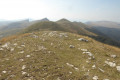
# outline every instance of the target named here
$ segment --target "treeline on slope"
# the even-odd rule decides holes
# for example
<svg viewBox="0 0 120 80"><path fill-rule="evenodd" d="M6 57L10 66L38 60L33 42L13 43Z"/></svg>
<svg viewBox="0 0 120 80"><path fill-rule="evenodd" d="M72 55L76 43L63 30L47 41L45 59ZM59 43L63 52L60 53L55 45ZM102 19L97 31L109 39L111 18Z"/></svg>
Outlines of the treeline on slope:
<svg viewBox="0 0 120 80"><path fill-rule="evenodd" d="M115 46L120 47L120 43L113 40L102 33L93 28L90 27L80 22L71 22L65 19L62 19L56 22L48 21L39 22L32 25L23 30L21 33L27 33L35 31L45 30L58 31L62 31L74 33L82 35L88 36L94 39L103 43Z"/></svg>

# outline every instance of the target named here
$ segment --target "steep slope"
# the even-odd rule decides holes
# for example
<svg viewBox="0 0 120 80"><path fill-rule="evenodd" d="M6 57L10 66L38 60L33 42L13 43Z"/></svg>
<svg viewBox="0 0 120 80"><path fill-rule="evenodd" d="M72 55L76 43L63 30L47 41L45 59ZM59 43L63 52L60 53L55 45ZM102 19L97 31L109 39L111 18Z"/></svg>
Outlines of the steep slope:
<svg viewBox="0 0 120 80"><path fill-rule="evenodd" d="M118 48L103 44L88 37L83 36L75 34L65 32L51 31L39 31L41 32L30 33L19 36L17 36L17 38L9 40L5 42L4 41L4 40L1 41L0 50L0 80L98 80L96 79L103 80L119 80L120 78L120 54L120 49Z"/></svg>
<svg viewBox="0 0 120 80"><path fill-rule="evenodd" d="M101 32L112 39L116 41L120 42L120 36L119 31L120 33L120 27L119 23L107 21L100 21L96 22L90 22L86 23L90 26L91 26L97 30Z"/></svg>

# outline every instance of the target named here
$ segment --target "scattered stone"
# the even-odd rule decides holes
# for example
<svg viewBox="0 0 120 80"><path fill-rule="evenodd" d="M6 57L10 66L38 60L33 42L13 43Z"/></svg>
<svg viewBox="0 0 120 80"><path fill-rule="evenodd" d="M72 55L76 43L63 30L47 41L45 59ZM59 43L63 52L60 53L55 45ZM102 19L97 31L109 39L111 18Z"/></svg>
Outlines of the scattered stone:
<svg viewBox="0 0 120 80"><path fill-rule="evenodd" d="M92 69L96 69L96 65L94 65L93 64Z"/></svg>
<svg viewBox="0 0 120 80"><path fill-rule="evenodd" d="M24 51L20 51L22 52L17 52L20 53L24 53Z"/></svg>
<svg viewBox="0 0 120 80"><path fill-rule="evenodd" d="M7 58L6 60L8 61L10 59Z"/></svg>
<svg viewBox="0 0 120 80"><path fill-rule="evenodd" d="M26 65L23 65L22 68L23 71L26 67Z"/></svg>
<svg viewBox="0 0 120 80"><path fill-rule="evenodd" d="M9 76L11 77L15 77L15 75L13 74L11 75Z"/></svg>
<svg viewBox="0 0 120 80"><path fill-rule="evenodd" d="M77 71L79 71L79 68L75 67L73 68Z"/></svg>
<svg viewBox="0 0 120 80"><path fill-rule="evenodd" d="M72 74L72 72L68 72L71 74Z"/></svg>
<svg viewBox="0 0 120 80"><path fill-rule="evenodd" d="M99 79L98 76L94 76L93 79L94 80L98 80Z"/></svg>
<svg viewBox="0 0 120 80"><path fill-rule="evenodd" d="M105 80L110 80L108 79L102 79Z"/></svg>
<svg viewBox="0 0 120 80"><path fill-rule="evenodd" d="M77 40L82 41L88 42L88 40L83 38L80 38Z"/></svg>
<svg viewBox="0 0 120 80"><path fill-rule="evenodd" d="M57 80L61 80L58 76Z"/></svg>
<svg viewBox="0 0 120 80"><path fill-rule="evenodd" d="M10 43L8 42L3 45L1 46L4 48L10 48L8 47Z"/></svg>
<svg viewBox="0 0 120 80"><path fill-rule="evenodd" d="M22 75L28 74L27 73L27 72L22 71Z"/></svg>
<svg viewBox="0 0 120 80"><path fill-rule="evenodd" d="M32 56L28 55L26 57L28 58Z"/></svg>
<svg viewBox="0 0 120 80"><path fill-rule="evenodd" d="M17 43L12 44L15 46L17 46Z"/></svg>
<svg viewBox="0 0 120 80"><path fill-rule="evenodd" d="M89 63L89 61L86 61L86 63Z"/></svg>
<svg viewBox="0 0 120 80"><path fill-rule="evenodd" d="M115 55L111 55L112 58L116 58L118 56Z"/></svg>
<svg viewBox="0 0 120 80"><path fill-rule="evenodd" d="M38 38L38 36L37 35L33 35L33 38Z"/></svg>
<svg viewBox="0 0 120 80"><path fill-rule="evenodd" d="M68 37L67 33L60 33L60 35L58 36L63 37Z"/></svg>
<svg viewBox="0 0 120 80"><path fill-rule="evenodd" d="M88 56L92 57L94 55L90 52L83 52L84 55L85 53L89 55Z"/></svg>
<svg viewBox="0 0 120 80"><path fill-rule="evenodd" d="M74 67L74 65L67 63L65 64L69 65L67 66Z"/></svg>
<svg viewBox="0 0 120 80"><path fill-rule="evenodd" d="M51 47L53 44L54 43L51 43Z"/></svg>
<svg viewBox="0 0 120 80"><path fill-rule="evenodd" d="M20 61L24 61L24 59L20 59Z"/></svg>
<svg viewBox="0 0 120 80"><path fill-rule="evenodd" d="M4 74L8 72L6 71L2 71L3 74L4 72Z"/></svg>
<svg viewBox="0 0 120 80"><path fill-rule="evenodd" d="M70 44L69 48L75 48L75 46L71 45Z"/></svg>
<svg viewBox="0 0 120 80"><path fill-rule="evenodd" d="M21 45L21 47L25 47L25 45Z"/></svg>
<svg viewBox="0 0 120 80"><path fill-rule="evenodd" d="M85 49L81 49L81 51L87 52L89 50Z"/></svg>
<svg viewBox="0 0 120 80"><path fill-rule="evenodd" d="M102 70L104 69L98 68L100 71L104 73L106 71Z"/></svg>
<svg viewBox="0 0 120 80"><path fill-rule="evenodd" d="M5 50L2 48L0 48L0 51Z"/></svg>
<svg viewBox="0 0 120 80"><path fill-rule="evenodd" d="M120 72L120 66L116 66L118 72Z"/></svg>
<svg viewBox="0 0 120 80"><path fill-rule="evenodd" d="M11 48L10 52L11 50L11 52L14 51L14 48Z"/></svg>
<svg viewBox="0 0 120 80"><path fill-rule="evenodd" d="M111 67L115 67L117 65L113 62L111 62L105 61L105 63L109 65Z"/></svg>

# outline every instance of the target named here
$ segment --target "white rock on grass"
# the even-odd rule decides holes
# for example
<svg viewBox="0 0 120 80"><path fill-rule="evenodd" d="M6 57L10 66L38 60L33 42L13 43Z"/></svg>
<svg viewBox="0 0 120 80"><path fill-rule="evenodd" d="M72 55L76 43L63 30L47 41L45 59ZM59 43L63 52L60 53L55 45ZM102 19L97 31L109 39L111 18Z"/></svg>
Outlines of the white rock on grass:
<svg viewBox="0 0 120 80"><path fill-rule="evenodd" d="M8 43L10 42L6 43L3 45L1 46L4 48L8 48L8 47L10 43Z"/></svg>
<svg viewBox="0 0 120 80"><path fill-rule="evenodd" d="M20 59L20 61L24 61L24 59Z"/></svg>
<svg viewBox="0 0 120 80"><path fill-rule="evenodd" d="M21 45L21 47L25 47L25 45Z"/></svg>
<svg viewBox="0 0 120 80"><path fill-rule="evenodd" d="M32 56L28 55L26 57L28 58Z"/></svg>
<svg viewBox="0 0 120 80"><path fill-rule="evenodd" d="M79 68L75 67L73 68L77 71L79 71Z"/></svg>
<svg viewBox="0 0 120 80"><path fill-rule="evenodd" d="M108 79L102 79L105 80L110 80Z"/></svg>
<svg viewBox="0 0 120 80"><path fill-rule="evenodd" d="M68 37L67 33L60 33L59 37Z"/></svg>
<svg viewBox="0 0 120 80"><path fill-rule="evenodd" d="M20 51L22 52L17 52L20 53L24 53L24 51Z"/></svg>
<svg viewBox="0 0 120 80"><path fill-rule="evenodd" d="M69 74L72 74L71 70L70 72L69 70Z"/></svg>
<svg viewBox="0 0 120 80"><path fill-rule="evenodd" d="M57 80L61 80L58 76Z"/></svg>
<svg viewBox="0 0 120 80"><path fill-rule="evenodd" d="M106 71L102 70L104 69L98 68L100 71L104 73Z"/></svg>
<svg viewBox="0 0 120 80"><path fill-rule="evenodd" d="M26 65L23 65L22 68L23 71L26 67Z"/></svg>
<svg viewBox="0 0 120 80"><path fill-rule="evenodd" d="M27 73L27 72L22 71L22 75L28 74Z"/></svg>
<svg viewBox="0 0 120 80"><path fill-rule="evenodd" d="M65 63L69 66L72 67L73 67L75 66L69 63Z"/></svg>
<svg viewBox="0 0 120 80"><path fill-rule="evenodd" d="M89 50L85 49L81 49L81 51L87 52Z"/></svg>
<svg viewBox="0 0 120 80"><path fill-rule="evenodd" d="M0 51L5 50L2 48L0 48Z"/></svg>
<svg viewBox="0 0 120 80"><path fill-rule="evenodd" d="M13 49L12 47L10 51L14 51L14 47Z"/></svg>
<svg viewBox="0 0 120 80"><path fill-rule="evenodd" d="M71 45L70 44L69 48L75 48L75 46Z"/></svg>
<svg viewBox="0 0 120 80"><path fill-rule="evenodd" d="M93 79L94 80L98 80L99 79L98 76L94 76Z"/></svg>
<svg viewBox="0 0 120 80"><path fill-rule="evenodd" d="M8 72L6 71L2 71L3 74L4 72L4 74Z"/></svg>
<svg viewBox="0 0 120 80"><path fill-rule="evenodd" d="M12 44L15 46L17 46L17 43Z"/></svg>
<svg viewBox="0 0 120 80"><path fill-rule="evenodd" d="M111 55L112 58L116 58L118 56L115 55Z"/></svg>
<svg viewBox="0 0 120 80"><path fill-rule="evenodd" d="M92 57L94 55L90 52L83 52L83 54L88 54L88 56Z"/></svg>
<svg viewBox="0 0 120 80"><path fill-rule="evenodd" d="M80 38L77 40L82 41L88 42L88 40L83 38Z"/></svg>
<svg viewBox="0 0 120 80"><path fill-rule="evenodd" d="M111 67L115 67L116 65L116 63L112 62L105 61L105 63L109 65Z"/></svg>
<svg viewBox="0 0 120 80"><path fill-rule="evenodd" d="M120 66L116 66L118 72L120 72Z"/></svg>
<svg viewBox="0 0 120 80"><path fill-rule="evenodd" d="M93 64L92 69L96 69L96 65L94 65Z"/></svg>

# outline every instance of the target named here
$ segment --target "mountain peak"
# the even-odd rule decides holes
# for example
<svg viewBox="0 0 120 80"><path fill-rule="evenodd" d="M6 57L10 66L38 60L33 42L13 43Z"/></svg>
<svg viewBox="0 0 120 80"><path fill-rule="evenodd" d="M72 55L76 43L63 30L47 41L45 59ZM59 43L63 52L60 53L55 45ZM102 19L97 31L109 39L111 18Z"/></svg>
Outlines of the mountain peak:
<svg viewBox="0 0 120 80"><path fill-rule="evenodd" d="M49 21L49 19L48 18L45 18L41 19L41 21Z"/></svg>
<svg viewBox="0 0 120 80"><path fill-rule="evenodd" d="M70 22L70 21L64 18L57 21L58 22Z"/></svg>

